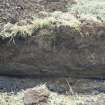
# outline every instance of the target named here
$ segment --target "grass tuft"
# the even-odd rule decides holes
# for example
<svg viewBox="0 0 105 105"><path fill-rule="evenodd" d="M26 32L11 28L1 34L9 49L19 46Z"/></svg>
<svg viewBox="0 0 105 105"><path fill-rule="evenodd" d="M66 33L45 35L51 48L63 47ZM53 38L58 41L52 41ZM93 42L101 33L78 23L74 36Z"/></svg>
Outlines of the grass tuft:
<svg viewBox="0 0 105 105"><path fill-rule="evenodd" d="M50 27L63 25L66 26L74 27L75 29L79 29L80 23L75 17L67 15L66 16L62 13L63 14L59 17L60 16L56 17L52 17L54 16L47 17L43 19L39 18L35 18L35 19L31 21L31 24L21 25L17 24L19 23L14 24L8 23L5 25L3 29L0 33L0 37L3 39L7 38L11 38L11 37L13 38L17 36L25 37L33 35L33 32L34 34L37 30Z"/></svg>

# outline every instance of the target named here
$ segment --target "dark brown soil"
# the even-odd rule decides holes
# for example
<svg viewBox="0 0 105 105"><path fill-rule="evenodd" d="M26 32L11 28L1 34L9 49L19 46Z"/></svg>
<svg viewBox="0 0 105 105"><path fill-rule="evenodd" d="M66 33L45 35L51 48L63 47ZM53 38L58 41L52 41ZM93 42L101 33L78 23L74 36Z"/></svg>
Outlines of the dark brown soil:
<svg viewBox="0 0 105 105"><path fill-rule="evenodd" d="M66 5L69 3L67 2L72 3L74 2L71 2L75 0L0 0L0 22L4 22L2 21L8 22L8 21L12 23L14 23L19 20L28 18L28 19L35 15L39 13L39 11L51 11L49 12L58 10L61 11L67 11Z"/></svg>

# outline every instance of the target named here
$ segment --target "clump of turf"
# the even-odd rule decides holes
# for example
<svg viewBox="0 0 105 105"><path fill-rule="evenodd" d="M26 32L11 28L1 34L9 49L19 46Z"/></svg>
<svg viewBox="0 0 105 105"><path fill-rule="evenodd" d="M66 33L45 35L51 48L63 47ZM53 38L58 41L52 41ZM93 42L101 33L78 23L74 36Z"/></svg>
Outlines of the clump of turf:
<svg viewBox="0 0 105 105"><path fill-rule="evenodd" d="M5 25L3 29L0 33L0 37L3 39L7 38L11 38L11 37L13 38L17 36L25 37L30 36L34 35L32 34L34 33L38 30L40 29L44 29L50 27L57 26L59 27L61 25L73 27L78 30L79 30L80 23L81 22L74 17L74 16L67 14L62 13L61 15L57 16L53 16L54 14L54 12L51 16L47 17L43 18L45 19L37 18L36 18L30 21L30 25L28 22L25 26L24 24L22 25L17 24L19 23L14 24L8 23Z"/></svg>

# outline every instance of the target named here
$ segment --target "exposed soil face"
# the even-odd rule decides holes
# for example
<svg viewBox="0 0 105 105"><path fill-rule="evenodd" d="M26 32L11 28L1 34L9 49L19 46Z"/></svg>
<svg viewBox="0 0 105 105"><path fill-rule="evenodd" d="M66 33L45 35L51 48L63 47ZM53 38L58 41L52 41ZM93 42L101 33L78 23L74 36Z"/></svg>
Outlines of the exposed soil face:
<svg viewBox="0 0 105 105"><path fill-rule="evenodd" d="M90 32L89 36L81 36L79 32L74 30L67 26L63 26L52 28L42 29L37 31L37 33L33 36L23 39L22 38L18 38L14 39L15 44L12 42L9 44L10 39L7 41L4 40L4 45L2 41L1 40L2 43L0 47L1 50L0 55L0 69L1 67L0 73L1 75L22 76L35 76L33 75L40 76L51 76L49 75L56 76L66 76L79 77L104 78L105 76L105 51L104 28L100 28L103 29L97 32L101 32L100 31L103 33L96 33L94 36L93 32L97 31L101 26L100 25L92 28L90 24L82 26L80 27L89 27L84 29L83 28L84 33L86 32ZM54 39L50 37L51 34L54 38ZM91 29L95 29L92 32ZM45 36L44 38L43 36L44 34ZM43 37L39 37L39 36L41 36Z"/></svg>
<svg viewBox="0 0 105 105"><path fill-rule="evenodd" d="M72 23L70 19L73 16L69 13L64 13L61 17L59 16L57 20L60 20L60 22L51 24L51 22L47 22L41 25L44 26L45 24L45 27L41 28L40 23L38 29L32 33L30 37L23 38L18 35L16 37L12 36L9 37L11 38L6 38L5 40L1 39L0 42L0 70L1 68L0 73L2 75L17 76L35 76L33 75L42 76L59 76L88 77L99 77L104 78L105 74L105 42L104 38L105 34L105 26L104 22L99 21L101 22L86 20L79 20L81 21L76 20L80 23L79 27L78 24L73 24L78 26L74 28L67 24L68 23ZM38 1L32 0L22 0L18 1L14 0L4 1L3 0L0 2L1 8L1 24L3 24L3 20L8 22L14 23L17 21L25 18L30 19L30 17L37 13L45 8L45 11L54 11L53 7L57 9L55 10L60 10L65 11L66 7L65 7L69 2L72 3L71 1L67 1L61 0L57 1L47 0L36 0ZM14 35L16 29L21 27L22 29L22 25L18 26L17 27L17 22L16 24L12 25L13 27L16 26L14 32L13 31ZM27 24L29 30L27 31L30 31L30 26L32 26L34 31L34 25L30 22L31 25ZM7 28L6 33L12 33L12 31L8 29ZM60 24L63 20L66 25ZM2 31L1 37L4 36L4 31ZM48 25L46 29L46 23ZM22 32L16 32L19 34ZM24 27L26 25L23 25L23 29ZM26 33L27 27L25 27L26 29ZM23 32L24 34L25 36L25 32ZM56 5L54 6L51 5ZM10 28L11 29L11 25Z"/></svg>

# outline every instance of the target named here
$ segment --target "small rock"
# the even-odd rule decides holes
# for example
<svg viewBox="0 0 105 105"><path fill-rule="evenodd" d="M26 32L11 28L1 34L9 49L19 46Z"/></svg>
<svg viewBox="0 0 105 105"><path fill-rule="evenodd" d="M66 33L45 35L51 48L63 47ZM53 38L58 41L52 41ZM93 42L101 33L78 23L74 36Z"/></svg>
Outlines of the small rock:
<svg viewBox="0 0 105 105"><path fill-rule="evenodd" d="M48 102L47 101L47 100L50 94L50 92L46 86L44 85L40 86L38 86L34 88L27 89L24 93L24 104L27 105L34 105L32 104L39 105L43 105Z"/></svg>

